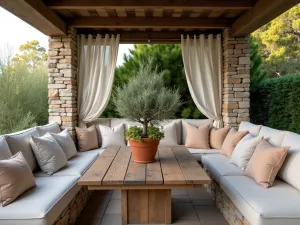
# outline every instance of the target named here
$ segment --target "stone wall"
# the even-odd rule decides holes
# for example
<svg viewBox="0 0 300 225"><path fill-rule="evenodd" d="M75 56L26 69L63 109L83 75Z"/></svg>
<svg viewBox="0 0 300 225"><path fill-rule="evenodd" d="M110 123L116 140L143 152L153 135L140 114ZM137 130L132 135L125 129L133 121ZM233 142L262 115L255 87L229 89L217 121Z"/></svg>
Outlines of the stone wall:
<svg viewBox="0 0 300 225"><path fill-rule="evenodd" d="M230 30L225 30L223 33L223 61L224 69L223 67L224 76L223 99L222 114L223 116L224 126L237 127L241 121L249 121L250 95L249 89L250 87L250 42L249 38L235 38L230 36Z"/></svg>
<svg viewBox="0 0 300 225"><path fill-rule="evenodd" d="M61 36L49 37L48 66L48 75L49 79L48 84L49 113L49 123L56 122L60 124L62 129L68 128L73 136L75 135L75 128L77 124L77 44L76 29L68 29L68 36Z"/></svg>

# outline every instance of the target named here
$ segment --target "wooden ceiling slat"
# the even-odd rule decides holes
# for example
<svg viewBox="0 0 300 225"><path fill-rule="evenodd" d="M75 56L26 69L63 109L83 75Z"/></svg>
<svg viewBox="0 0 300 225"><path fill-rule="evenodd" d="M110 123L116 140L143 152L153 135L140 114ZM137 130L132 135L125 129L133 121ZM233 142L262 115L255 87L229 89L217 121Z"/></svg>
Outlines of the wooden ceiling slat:
<svg viewBox="0 0 300 225"><path fill-rule="evenodd" d="M183 9L174 9L173 12L172 17L181 17Z"/></svg>
<svg viewBox="0 0 300 225"><path fill-rule="evenodd" d="M135 17L136 15L136 13L134 9L125 9L127 16L128 17Z"/></svg>
<svg viewBox="0 0 300 225"><path fill-rule="evenodd" d="M166 17L172 17L173 11L173 9L163 9L163 16Z"/></svg>
<svg viewBox="0 0 300 225"><path fill-rule="evenodd" d="M183 10L182 15L182 17L190 17L190 16L192 12L192 10Z"/></svg>
<svg viewBox="0 0 300 225"><path fill-rule="evenodd" d="M207 16L210 17L220 17L221 13L222 15L223 10L221 9L219 10L214 10Z"/></svg>
<svg viewBox="0 0 300 225"><path fill-rule="evenodd" d="M89 14L92 16L99 16L96 10L88 10Z"/></svg>
<svg viewBox="0 0 300 225"><path fill-rule="evenodd" d="M157 8L159 9L154 9L153 12L153 17L163 17L163 9L161 8Z"/></svg>
<svg viewBox="0 0 300 225"><path fill-rule="evenodd" d="M135 9L135 16L138 17L145 17L146 16L145 11L144 9Z"/></svg>
<svg viewBox="0 0 300 225"><path fill-rule="evenodd" d="M114 8L112 9L121 8L153 8L169 8L173 9L177 8L182 9L189 9L200 8L207 9L226 8L248 9L254 6L256 0L222 0L224 1L216 0L188 0L150 0L122 0L124 1L116 0L84 0L86 1L78 0L45 0L44 2L52 9L78 9L80 8L85 9L108 8Z"/></svg>
<svg viewBox="0 0 300 225"><path fill-rule="evenodd" d="M108 17L109 16L107 12L105 11L107 10L101 9L96 9L96 10L99 15L99 16L104 17Z"/></svg>
<svg viewBox="0 0 300 225"><path fill-rule="evenodd" d="M107 13L109 17L117 17L117 13L116 13L115 9L105 9L105 10Z"/></svg>
<svg viewBox="0 0 300 225"><path fill-rule="evenodd" d="M80 15L86 17L90 17L91 16L88 10L83 9L79 9L77 10Z"/></svg>
<svg viewBox="0 0 300 225"><path fill-rule="evenodd" d="M148 17L153 17L153 9L145 9L145 16Z"/></svg>
<svg viewBox="0 0 300 225"><path fill-rule="evenodd" d="M96 17L80 17L69 20L69 26L77 28L98 28L96 27L103 28L223 28L230 27L234 20L222 18L184 18L186 19L178 18L168 18L156 17L142 18L136 19L136 17L132 18L128 17L122 18L117 17L111 18L112 17L100 19Z"/></svg>
<svg viewBox="0 0 300 225"><path fill-rule="evenodd" d="M118 17L127 17L127 13L126 13L125 9L116 9L116 13Z"/></svg>

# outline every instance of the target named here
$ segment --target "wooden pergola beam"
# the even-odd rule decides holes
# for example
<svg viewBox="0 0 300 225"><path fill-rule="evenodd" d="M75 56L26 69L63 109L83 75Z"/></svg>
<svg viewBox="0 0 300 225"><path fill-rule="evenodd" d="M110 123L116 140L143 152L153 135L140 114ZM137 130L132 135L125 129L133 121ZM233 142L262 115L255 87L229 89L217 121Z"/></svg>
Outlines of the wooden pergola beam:
<svg viewBox="0 0 300 225"><path fill-rule="evenodd" d="M175 0L100 0L102 1L96 0L46 0L45 2L49 8L54 9L84 9L111 8L115 9L122 8L132 8L136 9L141 8L158 8L156 7L165 8L169 8L192 9L196 8L211 9L219 8L228 9L248 9L254 6L256 0L229 0L225 1L221 0Z"/></svg>
<svg viewBox="0 0 300 225"><path fill-rule="evenodd" d="M15 15L28 23L45 34L50 36L59 35L65 35L67 31L67 27L64 21L59 17L42 2L39 0L1 0L0 5Z"/></svg>
<svg viewBox="0 0 300 225"><path fill-rule="evenodd" d="M185 28L208 28L212 29L217 28L227 28L231 26L233 22L233 19L223 18L183 18L185 19L179 18L167 18L161 17L145 18L147 17L141 18L122 18L118 17L110 18L88 17L76 17L78 18L71 19L68 24L70 27L79 28L140 28L178 28L176 29Z"/></svg>
<svg viewBox="0 0 300 225"><path fill-rule="evenodd" d="M246 12L233 24L231 32L232 36L247 36L257 29L264 25L272 20L292 7L300 2L299 0L258 0L254 7Z"/></svg>

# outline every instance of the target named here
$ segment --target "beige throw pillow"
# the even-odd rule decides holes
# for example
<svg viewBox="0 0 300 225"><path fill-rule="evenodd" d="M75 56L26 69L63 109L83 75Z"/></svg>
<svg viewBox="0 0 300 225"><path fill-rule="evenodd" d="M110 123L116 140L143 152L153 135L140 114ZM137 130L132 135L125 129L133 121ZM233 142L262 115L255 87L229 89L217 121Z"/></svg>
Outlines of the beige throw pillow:
<svg viewBox="0 0 300 225"><path fill-rule="evenodd" d="M57 142L50 134L51 133L47 133L47 134L41 137L37 137L31 136L32 139L30 143L32 147L34 153L36 157L38 163L42 171L46 174L51 175L53 174L62 168L67 166L67 159L65 154L60 146Z"/></svg>
<svg viewBox="0 0 300 225"><path fill-rule="evenodd" d="M98 141L97 132L94 124L91 127L87 128L80 128L76 127L76 131L78 143L79 151L86 151L99 148Z"/></svg>
<svg viewBox="0 0 300 225"><path fill-rule="evenodd" d="M287 155L287 153L290 147L276 147L269 144L266 140L262 140L257 146L246 168L245 173L248 176L253 178L257 183L266 188L270 187L272 186L276 176L282 165Z"/></svg>
<svg viewBox="0 0 300 225"><path fill-rule="evenodd" d="M231 128L224 141L222 145L221 154L226 155L224 156L230 157L236 146L243 137L248 133L247 131L243 131L239 132L234 128Z"/></svg>
<svg viewBox="0 0 300 225"><path fill-rule="evenodd" d="M210 131L210 146L212 149L216 149L220 150L222 149L222 145L230 129L229 127L222 128L218 129L214 127L212 127Z"/></svg>
<svg viewBox="0 0 300 225"><path fill-rule="evenodd" d="M4 160L0 160L0 199L2 206L6 206L12 202L22 194L29 189L36 185L34 177L32 173L31 169L28 164L21 151L16 154L8 159Z"/></svg>
<svg viewBox="0 0 300 225"><path fill-rule="evenodd" d="M187 148L208 149L210 149L209 142L209 138L210 124L204 125L199 126L198 128L188 123L184 122L185 127L186 125L187 134L186 138L185 145Z"/></svg>

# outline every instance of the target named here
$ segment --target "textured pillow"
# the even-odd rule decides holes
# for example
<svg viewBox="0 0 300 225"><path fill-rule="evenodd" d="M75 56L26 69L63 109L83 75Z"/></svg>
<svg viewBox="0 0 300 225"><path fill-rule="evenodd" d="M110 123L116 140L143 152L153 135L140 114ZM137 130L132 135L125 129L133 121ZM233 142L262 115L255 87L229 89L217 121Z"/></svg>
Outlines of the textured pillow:
<svg viewBox="0 0 300 225"><path fill-rule="evenodd" d="M5 137L6 136L0 136L0 160L6 159L11 157L12 155L11 153Z"/></svg>
<svg viewBox="0 0 300 225"><path fill-rule="evenodd" d="M184 124L186 128L187 134L185 142L185 146L188 148L208 149L210 148L209 143L209 138L210 124L202 125L201 124L198 128L188 123L184 122Z"/></svg>
<svg viewBox="0 0 300 225"><path fill-rule="evenodd" d="M31 138L31 142L30 143L32 147L38 163L42 171L46 174L51 175L53 174L60 169L67 166L67 158L59 144L56 141L50 134L47 135L47 134L41 137L36 137L32 136Z"/></svg>
<svg viewBox="0 0 300 225"><path fill-rule="evenodd" d="M40 126L36 127L37 130L39 134L39 136L42 136L46 134L47 133L60 133L61 131L61 130L58 123L50 123L52 124L47 124L43 126Z"/></svg>
<svg viewBox="0 0 300 225"><path fill-rule="evenodd" d="M67 159L69 159L77 155L77 150L73 140L68 130L69 129L65 129L65 130L58 134L51 133L47 133L48 136L50 134L57 142L60 146L64 152L66 156Z"/></svg>
<svg viewBox="0 0 300 225"><path fill-rule="evenodd" d="M163 126L162 125L162 129L164 133L164 138L160 140L159 146L160 145L171 146L178 145L178 141L176 127L176 123L174 122L167 124Z"/></svg>
<svg viewBox="0 0 300 225"><path fill-rule="evenodd" d="M76 131L78 143L79 151L86 151L99 148L98 141L97 133L96 129L94 125L90 126L92 127L86 128L80 128L76 127Z"/></svg>
<svg viewBox="0 0 300 225"><path fill-rule="evenodd" d="M218 129L214 127L212 127L210 131L210 147L213 149L217 149L221 150L222 146L223 143L230 129L229 127L222 128Z"/></svg>
<svg viewBox="0 0 300 225"><path fill-rule="evenodd" d="M106 148L110 146L126 146L125 142L124 125L125 124L120 124L112 128L105 126L99 125L99 130L101 132L97 135L101 136L102 144L101 148Z"/></svg>
<svg viewBox="0 0 300 225"><path fill-rule="evenodd" d="M9 146L9 148L12 154L13 155L21 151L32 171L35 171L38 167L38 165L35 157L30 144L31 136L39 136L38 132L37 132L36 128L32 128L32 129L25 130L20 132L9 134L6 135L6 140Z"/></svg>
<svg viewBox="0 0 300 225"><path fill-rule="evenodd" d="M2 206L6 206L12 202L22 194L29 189L35 186L35 180L33 175L31 169L28 164L21 151L16 154L8 159L4 160L0 160L0 197L1 195L0 201Z"/></svg>
<svg viewBox="0 0 300 225"><path fill-rule="evenodd" d="M230 157L236 146L239 142L247 133L247 131L243 131L239 132L234 128L231 128L224 141L222 145L221 154L226 155L224 156Z"/></svg>
<svg viewBox="0 0 300 225"><path fill-rule="evenodd" d="M235 148L231 156L230 163L234 164L241 168L244 171L250 159L254 152L257 145L262 141L263 137L259 136L256 136L256 137L250 134L248 134L242 138Z"/></svg>
<svg viewBox="0 0 300 225"><path fill-rule="evenodd" d="M282 165L286 157L289 147L276 147L270 144L266 140L262 140L257 146L246 168L245 173L248 176L253 178L257 183L266 188L270 187L272 186L276 176Z"/></svg>
<svg viewBox="0 0 300 225"><path fill-rule="evenodd" d="M247 132L253 136L258 136L260 131L262 127L262 125L256 125L252 123L244 121L242 121L239 127L238 131L249 131Z"/></svg>

